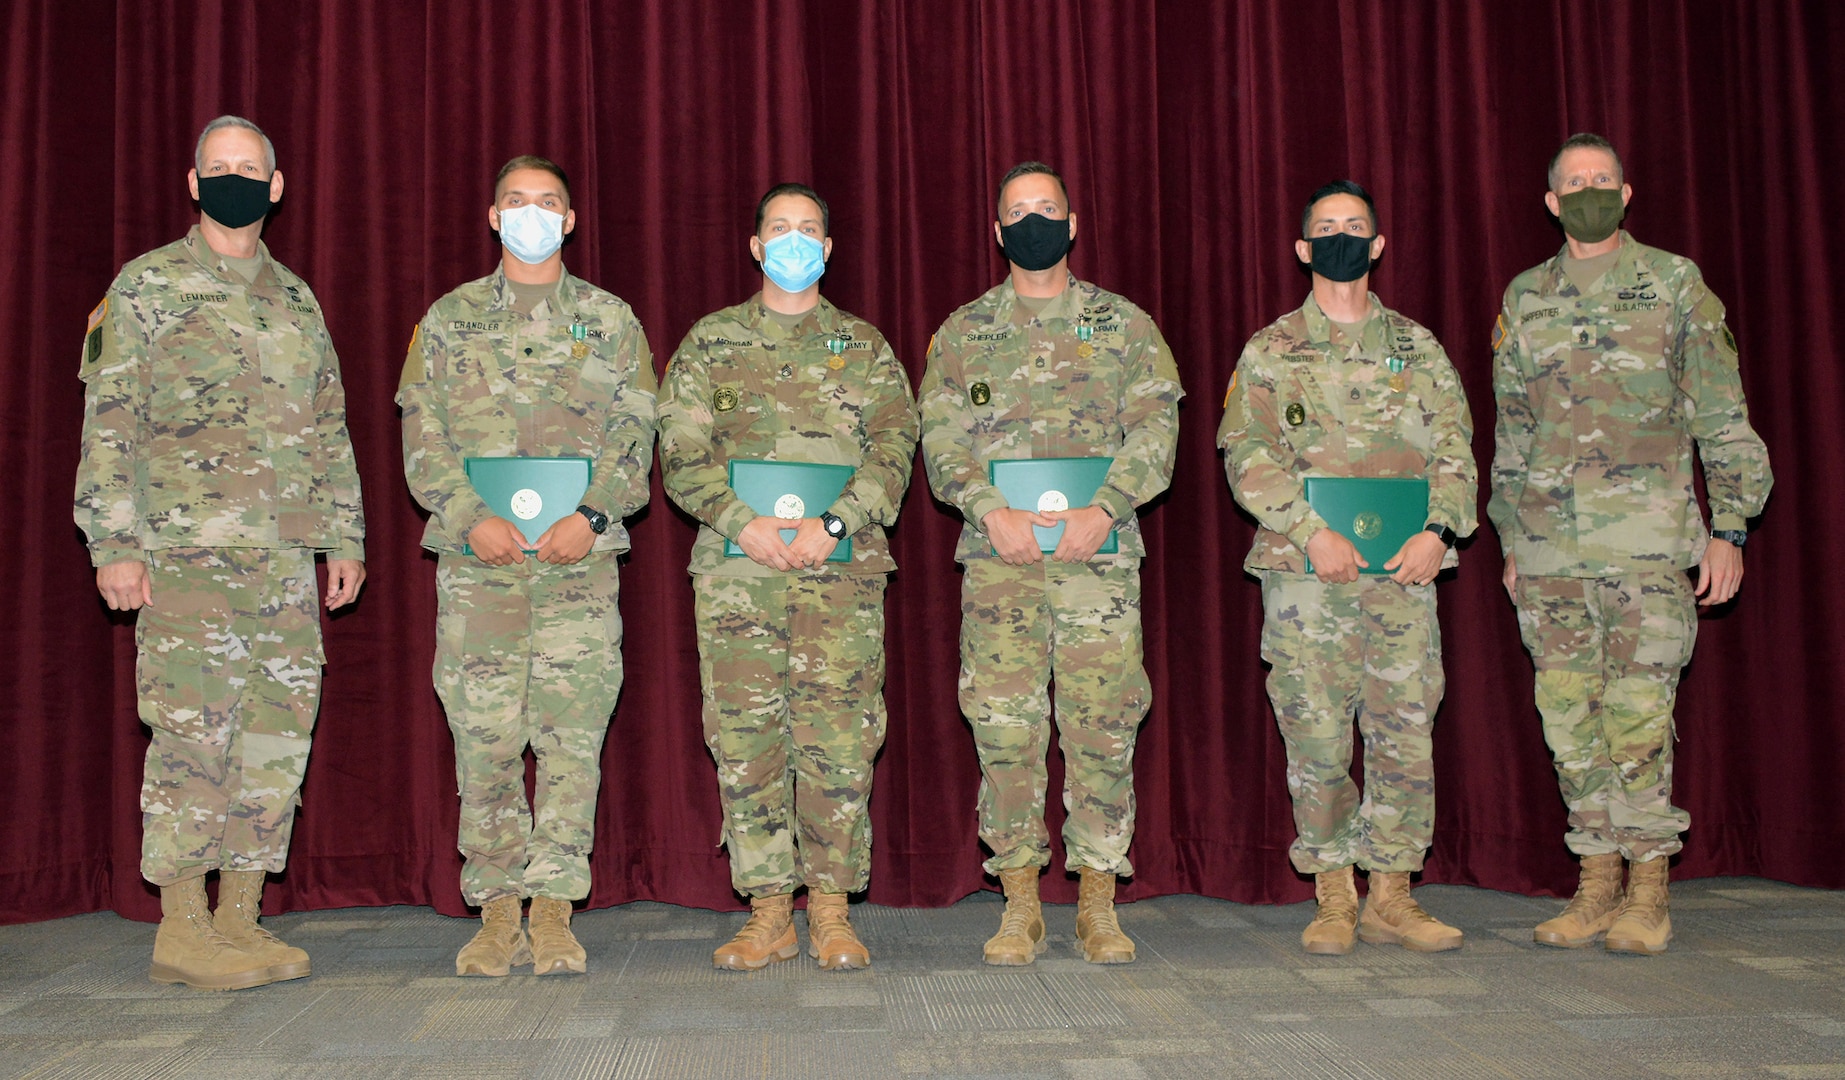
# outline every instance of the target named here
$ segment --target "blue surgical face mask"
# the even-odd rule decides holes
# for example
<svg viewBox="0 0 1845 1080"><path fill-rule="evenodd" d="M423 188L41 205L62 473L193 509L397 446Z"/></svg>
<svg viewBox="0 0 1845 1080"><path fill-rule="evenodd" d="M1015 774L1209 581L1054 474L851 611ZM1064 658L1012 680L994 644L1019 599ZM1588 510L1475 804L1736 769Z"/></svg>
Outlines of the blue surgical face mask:
<svg viewBox="0 0 1845 1080"><path fill-rule="evenodd" d="M500 215L500 240L517 259L532 265L543 263L559 250L563 241L564 216L533 204L528 204L501 210Z"/></svg>
<svg viewBox="0 0 1845 1080"><path fill-rule="evenodd" d="M770 280L783 290L792 293L799 293L818 281L825 269L824 247L821 241L806 233L794 231L776 237L763 243L764 255L760 265Z"/></svg>

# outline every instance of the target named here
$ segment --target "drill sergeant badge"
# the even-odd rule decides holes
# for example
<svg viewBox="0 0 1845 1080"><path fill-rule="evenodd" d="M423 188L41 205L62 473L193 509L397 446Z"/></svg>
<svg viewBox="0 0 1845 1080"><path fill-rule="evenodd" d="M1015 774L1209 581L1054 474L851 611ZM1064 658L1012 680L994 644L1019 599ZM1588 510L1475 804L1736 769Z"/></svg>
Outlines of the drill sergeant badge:
<svg viewBox="0 0 1845 1080"><path fill-rule="evenodd" d="M990 402L991 398L990 388L986 382L974 382L969 388L969 399L975 406L985 406Z"/></svg>
<svg viewBox="0 0 1845 1080"><path fill-rule="evenodd" d="M1288 404L1284 414L1286 421L1290 426L1297 427L1305 423L1306 412L1302 404L1296 402Z"/></svg>
<svg viewBox="0 0 1845 1080"><path fill-rule="evenodd" d="M715 410L719 412L728 412L734 410L738 403L738 392L732 387L724 386L716 389L713 395L713 405Z"/></svg>

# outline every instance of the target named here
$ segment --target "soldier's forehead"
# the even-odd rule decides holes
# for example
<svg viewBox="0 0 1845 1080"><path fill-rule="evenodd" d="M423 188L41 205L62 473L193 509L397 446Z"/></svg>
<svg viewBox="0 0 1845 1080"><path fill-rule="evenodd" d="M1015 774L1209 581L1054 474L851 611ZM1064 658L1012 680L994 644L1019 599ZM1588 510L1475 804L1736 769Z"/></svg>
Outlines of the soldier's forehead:
<svg viewBox="0 0 1845 1080"><path fill-rule="evenodd" d="M1614 172L1615 162L1614 156L1604 150L1594 147L1575 147L1566 152L1559 163L1559 171L1567 173L1585 170Z"/></svg>
<svg viewBox="0 0 1845 1080"><path fill-rule="evenodd" d="M263 150L260 138L246 128L226 127L213 131L207 138L203 147L205 159L262 158Z"/></svg>

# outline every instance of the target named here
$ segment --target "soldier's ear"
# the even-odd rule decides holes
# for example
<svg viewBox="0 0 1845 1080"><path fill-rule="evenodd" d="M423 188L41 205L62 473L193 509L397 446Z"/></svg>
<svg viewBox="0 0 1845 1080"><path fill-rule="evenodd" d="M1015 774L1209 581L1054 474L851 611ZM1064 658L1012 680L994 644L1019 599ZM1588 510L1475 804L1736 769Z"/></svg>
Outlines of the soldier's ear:
<svg viewBox="0 0 1845 1080"><path fill-rule="evenodd" d="M274 170L270 178L270 185L269 200L271 204L277 203L281 200L284 188L284 181L283 174L278 170Z"/></svg>
<svg viewBox="0 0 1845 1080"><path fill-rule="evenodd" d="M829 236L823 240L823 261L829 261L833 247L833 239Z"/></svg>
<svg viewBox="0 0 1845 1080"><path fill-rule="evenodd" d="M1546 191L1544 195L1544 202L1550 213L1554 216L1560 217L1560 203L1558 197L1554 191Z"/></svg>
<svg viewBox="0 0 1845 1080"><path fill-rule="evenodd" d="M573 231L576 223L576 215L574 209L570 209L566 211L562 232L567 235Z"/></svg>
<svg viewBox="0 0 1845 1080"><path fill-rule="evenodd" d="M1311 243L1303 238L1294 242L1297 258L1301 263L1310 265L1312 260L1312 250Z"/></svg>
<svg viewBox="0 0 1845 1080"><path fill-rule="evenodd" d="M1370 259L1374 262L1380 258L1384 250L1386 239L1381 233L1373 238L1370 247Z"/></svg>
<svg viewBox="0 0 1845 1080"><path fill-rule="evenodd" d="M1622 202L1624 209L1629 203L1632 196L1632 189L1631 184L1623 183L1621 189Z"/></svg>
<svg viewBox="0 0 1845 1080"><path fill-rule="evenodd" d="M187 177L187 182L191 198L195 201L199 199L198 176L196 168L188 170Z"/></svg>

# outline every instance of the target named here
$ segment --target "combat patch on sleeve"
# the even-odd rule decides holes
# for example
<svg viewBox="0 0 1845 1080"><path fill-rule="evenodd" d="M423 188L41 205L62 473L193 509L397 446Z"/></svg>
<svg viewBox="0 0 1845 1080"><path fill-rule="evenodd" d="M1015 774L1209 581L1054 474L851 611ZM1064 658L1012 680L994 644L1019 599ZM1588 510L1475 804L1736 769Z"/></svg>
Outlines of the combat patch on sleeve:
<svg viewBox="0 0 1845 1080"><path fill-rule="evenodd" d="M1739 354L1739 349L1735 337L1725 321L1719 327L1725 345L1732 354Z"/></svg>
<svg viewBox="0 0 1845 1080"><path fill-rule="evenodd" d="M1509 332L1509 328L1503 313L1496 317L1492 340L1492 349L1497 352L1504 344Z"/></svg>
<svg viewBox="0 0 1845 1080"><path fill-rule="evenodd" d="M407 349L406 359L400 377L399 390L412 384L424 382L426 378L426 368L423 353L420 347L420 323L413 330L413 334Z"/></svg>

